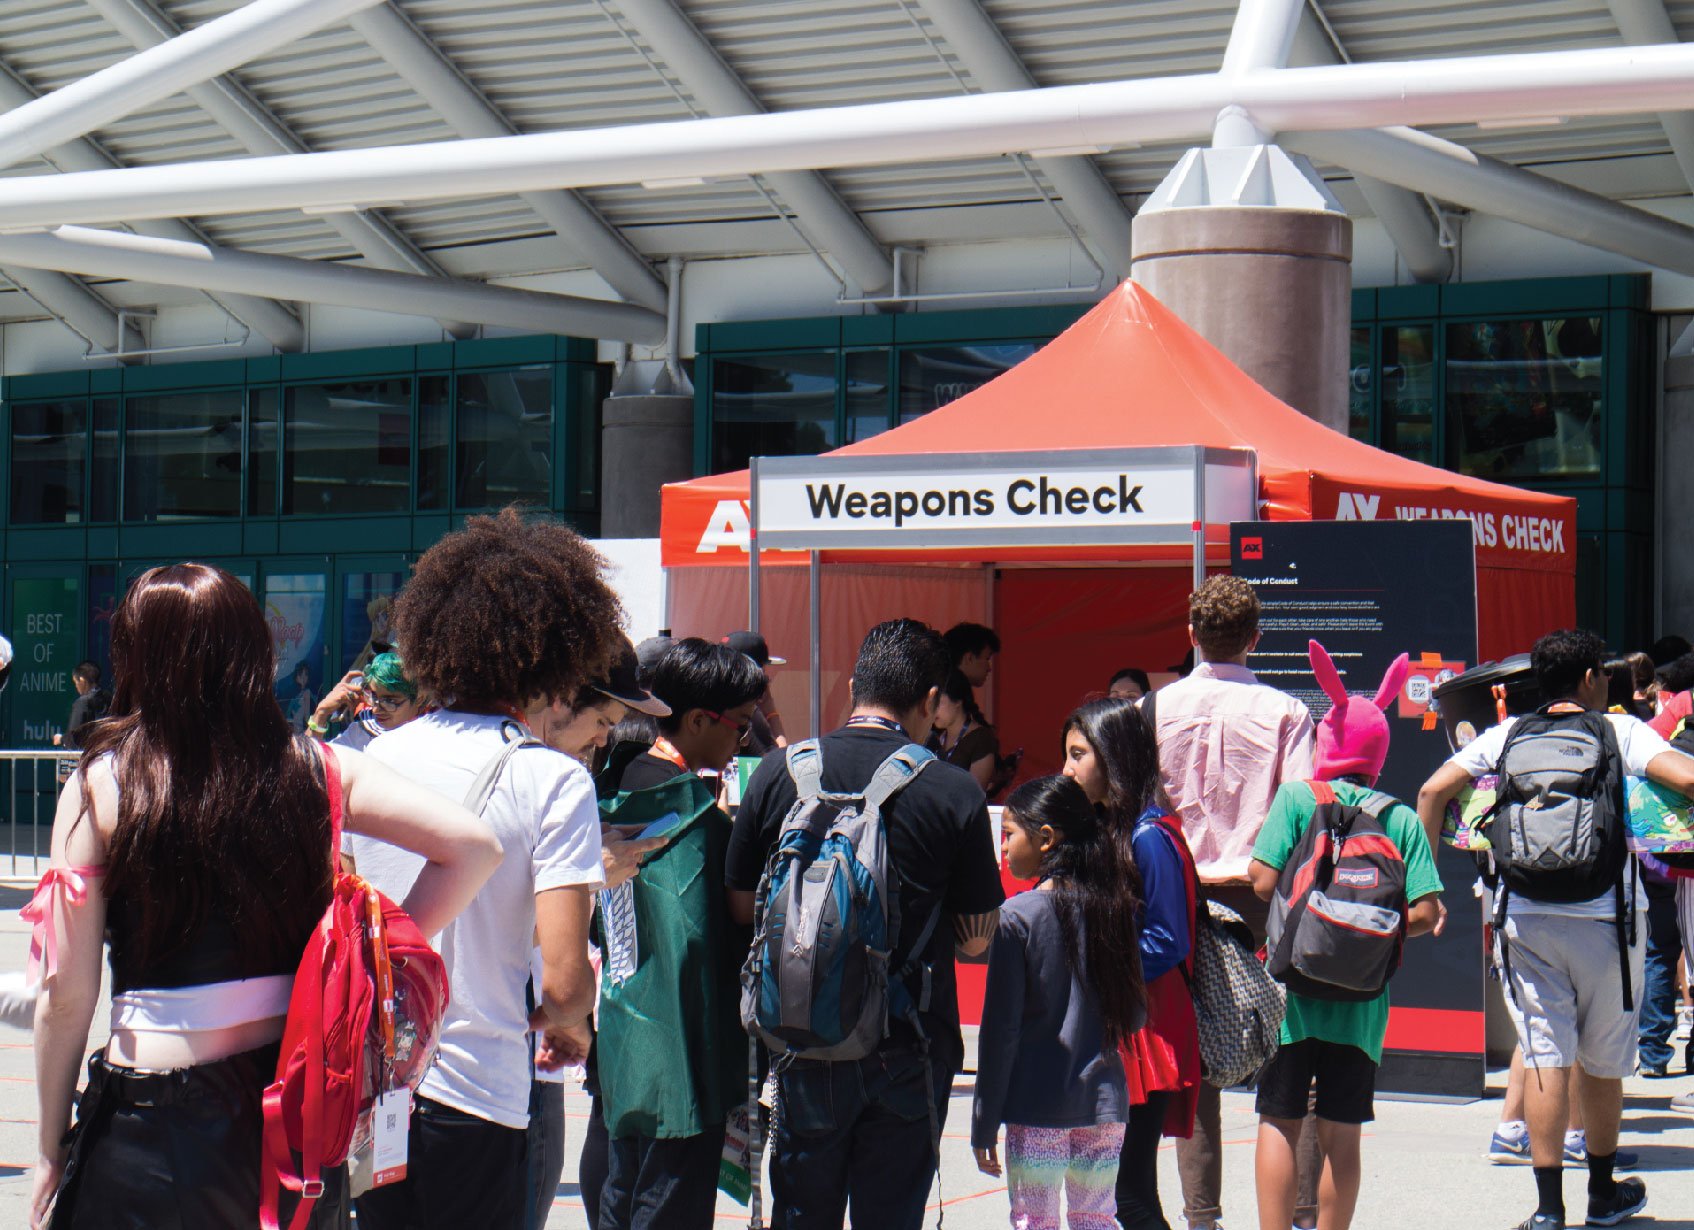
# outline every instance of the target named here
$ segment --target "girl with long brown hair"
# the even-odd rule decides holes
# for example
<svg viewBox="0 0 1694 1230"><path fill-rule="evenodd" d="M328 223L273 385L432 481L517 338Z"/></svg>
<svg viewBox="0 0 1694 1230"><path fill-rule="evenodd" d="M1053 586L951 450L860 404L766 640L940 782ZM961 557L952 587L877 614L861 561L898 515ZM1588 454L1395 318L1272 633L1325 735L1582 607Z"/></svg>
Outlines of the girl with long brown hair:
<svg viewBox="0 0 1694 1230"><path fill-rule="evenodd" d="M426 935L436 933L467 905L501 858L500 845L473 814L349 750L327 750L292 734L273 692L274 652L261 608L243 584L222 568L188 563L152 569L134 582L113 621L114 698L108 717L93 727L55 815L50 868L37 895L38 947L47 957L36 1013L39 1148L32 1200L31 1226L245 1226L257 1219L263 1089L274 1073L294 969L331 892L331 823L321 756L338 757L346 827L412 849L427 861L404 905ZM91 1057L74 1131L67 1133L80 1062L100 988L103 939L110 942L112 1015L110 1043ZM344 1211L323 1207L314 1222L320 1226Z"/></svg>

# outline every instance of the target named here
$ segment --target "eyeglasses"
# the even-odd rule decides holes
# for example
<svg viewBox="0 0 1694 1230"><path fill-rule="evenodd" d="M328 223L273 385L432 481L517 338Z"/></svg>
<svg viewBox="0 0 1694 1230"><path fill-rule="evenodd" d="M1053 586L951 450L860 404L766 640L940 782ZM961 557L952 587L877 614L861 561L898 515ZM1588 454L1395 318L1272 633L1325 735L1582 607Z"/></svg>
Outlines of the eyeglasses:
<svg viewBox="0 0 1694 1230"><path fill-rule="evenodd" d="M386 712L392 712L412 702L412 698L398 694L378 695L374 693L367 693L368 698L371 708Z"/></svg>
<svg viewBox="0 0 1694 1230"><path fill-rule="evenodd" d="M716 722L735 729L739 739L745 739L750 731L752 724L751 718L738 721L730 718L725 714L709 710L704 709L700 710Z"/></svg>

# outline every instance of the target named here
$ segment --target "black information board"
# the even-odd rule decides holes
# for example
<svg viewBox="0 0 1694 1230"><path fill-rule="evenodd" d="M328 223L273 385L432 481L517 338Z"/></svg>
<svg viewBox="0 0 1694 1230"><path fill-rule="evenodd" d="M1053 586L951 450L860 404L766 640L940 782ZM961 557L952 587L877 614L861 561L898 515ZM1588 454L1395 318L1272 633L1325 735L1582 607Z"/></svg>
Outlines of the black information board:
<svg viewBox="0 0 1694 1230"><path fill-rule="evenodd" d="M1247 663L1262 681L1300 697L1319 721L1330 706L1309 669L1308 642L1315 638L1331 653L1350 693L1374 696L1390 662L1404 651L1412 667L1398 700L1388 709L1393 740L1379 787L1414 807L1419 786L1451 754L1446 736L1428 705L1436 684L1477 663L1475 554L1470 520L1364 522L1257 522L1232 525L1232 572L1252 584L1261 602L1261 641ZM1436 852L1450 917L1441 938L1420 937L1407 942L1404 965L1391 984L1391 1018L1378 1089L1428 1095L1481 1096L1485 1084L1484 944L1480 914L1472 895L1475 868L1471 858L1444 846Z"/></svg>

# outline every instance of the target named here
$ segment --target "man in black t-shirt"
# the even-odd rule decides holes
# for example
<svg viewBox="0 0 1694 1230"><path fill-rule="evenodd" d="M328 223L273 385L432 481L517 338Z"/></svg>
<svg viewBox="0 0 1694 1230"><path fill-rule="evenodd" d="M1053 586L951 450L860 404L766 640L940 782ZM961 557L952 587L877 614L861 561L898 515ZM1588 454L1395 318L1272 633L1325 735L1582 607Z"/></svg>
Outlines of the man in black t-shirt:
<svg viewBox="0 0 1694 1230"><path fill-rule="evenodd" d="M53 743L74 748L81 748L84 728L105 716L110 706L110 694L101 686L102 670L98 663L86 659L73 668L72 679L78 695L73 704L64 736L55 735Z"/></svg>
<svg viewBox="0 0 1694 1230"><path fill-rule="evenodd" d="M919 1230L936 1163L928 1112L931 1095L942 1119L962 1053L953 965L954 952L973 958L985 953L1003 898L995 845L981 789L964 769L932 762L896 798L886 815L889 857L899 881L899 923L889 967L904 966L910 944L938 906L953 924L935 927L922 958L932 977L930 1003L918 1020L930 1044L928 1078L919 1039L908 1023L895 1021L877 1053L861 1061L796 1061L780 1074L780 1112L770 1154L775 1230L840 1230L851 1202L853 1224L884 1230ZM820 739L824 791L861 792L882 761L908 743L924 743L951 663L940 634L913 620L880 624L866 636L851 679L855 706L847 726ZM751 924L758 881L797 793L782 751L766 756L747 787L731 834L725 869L732 917Z"/></svg>

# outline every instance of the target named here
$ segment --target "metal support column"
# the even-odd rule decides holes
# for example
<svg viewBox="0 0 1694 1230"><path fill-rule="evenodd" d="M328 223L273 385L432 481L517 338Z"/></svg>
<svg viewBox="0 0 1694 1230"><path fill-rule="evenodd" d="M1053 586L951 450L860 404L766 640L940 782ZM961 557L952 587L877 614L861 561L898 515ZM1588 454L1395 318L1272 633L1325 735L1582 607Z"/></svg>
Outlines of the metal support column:
<svg viewBox="0 0 1694 1230"><path fill-rule="evenodd" d="M749 464L749 584L748 629L756 634L760 632L760 570L758 457L753 457Z"/></svg>
<svg viewBox="0 0 1694 1230"><path fill-rule="evenodd" d="M814 550L809 552L808 605L809 673L809 705L810 737L821 736L821 581L819 553Z"/></svg>

